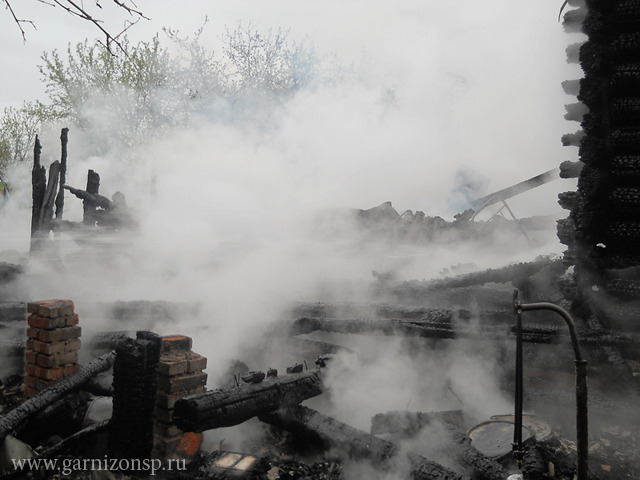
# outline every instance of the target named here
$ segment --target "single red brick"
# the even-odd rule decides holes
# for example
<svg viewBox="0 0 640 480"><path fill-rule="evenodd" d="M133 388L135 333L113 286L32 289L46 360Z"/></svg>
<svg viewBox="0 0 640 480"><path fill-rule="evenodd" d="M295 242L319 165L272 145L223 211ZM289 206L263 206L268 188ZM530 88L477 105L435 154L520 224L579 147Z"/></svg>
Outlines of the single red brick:
<svg viewBox="0 0 640 480"><path fill-rule="evenodd" d="M207 373L193 373L195 374L190 374L172 377L160 375L157 376L157 385L159 390L169 393L176 393L186 391L197 387L206 385L207 377Z"/></svg>
<svg viewBox="0 0 640 480"><path fill-rule="evenodd" d="M36 364L43 367L57 367L77 363L79 354L78 351L72 351L70 352L63 352L50 355L38 354L37 353Z"/></svg>
<svg viewBox="0 0 640 480"><path fill-rule="evenodd" d="M63 368L65 377L70 375L80 369L80 365L76 364L73 364L69 365L65 365Z"/></svg>
<svg viewBox="0 0 640 480"><path fill-rule="evenodd" d="M34 302L29 302L27 305L27 312L30 313L37 313L38 311L39 306L38 303Z"/></svg>
<svg viewBox="0 0 640 480"><path fill-rule="evenodd" d="M182 458L188 460L193 459L200 449L202 445L203 441L203 433L185 432L181 438L175 452L175 457Z"/></svg>
<svg viewBox="0 0 640 480"><path fill-rule="evenodd" d="M172 358L165 358L161 357L157 369L158 373L165 376L174 376L181 375L187 373L188 367L188 360L183 356L181 359L175 356Z"/></svg>
<svg viewBox="0 0 640 480"><path fill-rule="evenodd" d="M37 312L39 316L53 318L61 316L70 315L74 314L74 305L71 300L53 299L43 301L33 302L39 306Z"/></svg>
<svg viewBox="0 0 640 480"><path fill-rule="evenodd" d="M25 351L25 363L28 364L36 364L38 355L36 352L30 351Z"/></svg>
<svg viewBox="0 0 640 480"><path fill-rule="evenodd" d="M43 317L38 315L30 315L27 320L29 327L41 329L51 329L58 328L66 326L66 320L64 317L52 318Z"/></svg>
<svg viewBox="0 0 640 480"><path fill-rule="evenodd" d="M194 373L202 371L206 368L207 362L207 358L198 354L194 352L187 355L188 361L188 366L187 373Z"/></svg>
<svg viewBox="0 0 640 480"><path fill-rule="evenodd" d="M65 325L68 326L73 326L78 325L79 321L79 317L78 314L72 314L74 315L70 315L65 318Z"/></svg>
<svg viewBox="0 0 640 480"><path fill-rule="evenodd" d="M187 396L197 394L204 393L206 387L200 386L183 392L174 393L170 393L159 391L156 397L156 404L161 407L165 409L172 409L177 401L178 400Z"/></svg>
<svg viewBox="0 0 640 480"><path fill-rule="evenodd" d="M169 335L167 336L163 336L161 342L161 353L177 350L188 351L192 348L192 338L182 335Z"/></svg>

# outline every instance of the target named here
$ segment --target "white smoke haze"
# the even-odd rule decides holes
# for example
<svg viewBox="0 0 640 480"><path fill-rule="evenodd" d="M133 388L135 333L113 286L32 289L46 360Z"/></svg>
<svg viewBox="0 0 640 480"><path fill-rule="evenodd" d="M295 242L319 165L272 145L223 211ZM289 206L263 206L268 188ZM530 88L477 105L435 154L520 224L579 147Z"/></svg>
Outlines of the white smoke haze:
<svg viewBox="0 0 640 480"><path fill-rule="evenodd" d="M564 62L565 35L556 21L558 2L479 2L465 1L391 4L380 2L281 2L219 4L204 38L215 48L224 22L253 21L262 28L290 28L293 38L309 38L319 52L333 53L355 73L341 81L311 84L280 105L258 101L266 110L244 101L246 122L239 122L227 103L216 103L154 138L96 153L94 140L128 126L131 120L104 113L105 102L122 102L127 95L105 98L99 91L85 113L94 113L94 129L87 134L70 125L68 184L84 190L88 168L100 173L102 196L122 191L141 222L137 232L107 241L90 251L66 234L59 237L63 269L32 258L24 284L25 300L64 297L86 304L122 300L164 300L197 304L201 313L177 323L152 325L160 334L183 333L194 337L194 350L209 357L210 388L232 359L263 361L270 364L249 364L250 369L285 368L288 354L255 351L294 301L370 301L371 270L393 271L399 279L434 278L443 269L459 263L472 263L479 269L534 259L538 254L559 253L563 249L552 230L532 247L521 237L470 246L393 244L356 234L338 212L352 208L366 209L391 200L398 213L410 208L449 220L468 206L455 180L466 175L477 198L553 168L576 153L561 147L560 136L572 129L562 120L563 104L570 101L561 91L560 81L574 77ZM331 416L368 431L372 414L393 410L427 411L461 409L476 419L511 411L510 403L501 393L496 379L503 373L491 348L457 340L446 349L408 354L405 343L393 338L347 338L357 354L338 354L327 375L331 402L321 404ZM29 252L30 174L24 167L15 177L15 194L1 212L3 258ZM509 203L518 216L548 214L564 217L555 195L572 187L558 180ZM167 8L181 27L198 28L191 13L163 3L152 8L152 17L165 18ZM59 125L42 134L44 166L59 156ZM81 221L82 201L66 193L65 220ZM122 324L92 324L92 311L80 311L81 322L93 331L116 329ZM364 477L356 465L347 478L397 478L369 472ZM421 454L433 454L439 442L429 446L424 433ZM329 235L325 224L340 227L340 235ZM110 112L127 112L125 102Z"/></svg>

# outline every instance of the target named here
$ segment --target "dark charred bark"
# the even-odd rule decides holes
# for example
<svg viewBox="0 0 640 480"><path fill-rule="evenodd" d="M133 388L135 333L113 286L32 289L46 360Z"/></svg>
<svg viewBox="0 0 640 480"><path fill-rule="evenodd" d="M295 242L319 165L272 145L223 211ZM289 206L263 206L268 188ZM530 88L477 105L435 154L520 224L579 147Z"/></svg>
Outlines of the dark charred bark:
<svg viewBox="0 0 640 480"><path fill-rule="evenodd" d="M200 432L211 429L236 425L241 423L257 415L288 406L296 405L304 400L321 394L323 390L319 369L265 380L256 384L242 384L236 388L224 390L217 390L189 396L177 401L174 410L174 422L181 429L185 431Z"/></svg>
<svg viewBox="0 0 640 480"><path fill-rule="evenodd" d="M39 246L39 232L41 223L40 218L42 206L46 188L46 169L40 163L40 157L42 148L38 136L36 136L34 147L34 163L32 171L32 208L31 231L31 251L36 250Z"/></svg>
<svg viewBox="0 0 640 480"><path fill-rule="evenodd" d="M153 445L154 412L157 392L157 376L156 369L160 358L161 337L151 332L137 332L137 339L129 338L119 343L116 349L116 358L114 363L113 396L113 413L108 432L108 446L111 458L129 459L136 458L141 459L150 458Z"/></svg>
<svg viewBox="0 0 640 480"><path fill-rule="evenodd" d="M68 128L63 128L61 131L60 141L61 139L61 149L60 172L60 184L55 203L56 207L55 216L56 220L61 220L63 215L64 203L64 194L63 185L66 184L67 158Z"/></svg>
<svg viewBox="0 0 640 480"><path fill-rule="evenodd" d="M96 205L84 199L83 204L83 224L94 227L96 223L95 213L96 209ZM97 173L92 170L88 171L86 192L90 194L95 194L96 196L99 192L100 181L100 177L98 173Z"/></svg>
<svg viewBox="0 0 640 480"><path fill-rule="evenodd" d="M392 443L369 434L304 406L299 406L288 410L281 409L271 413L260 415L260 420L298 435L312 435L320 438L326 445L343 450L351 459L371 461L375 466L388 470L397 470L399 462L403 460L398 447ZM411 478L418 480L463 480L468 478L453 471L437 463L415 454L407 454Z"/></svg>
<svg viewBox="0 0 640 480"><path fill-rule="evenodd" d="M68 185L64 185L63 188L69 190L72 194L81 199L85 202L95 207L99 207L105 209L110 209L113 205L112 201L105 197L101 195L87 192L83 190L77 189Z"/></svg>
<svg viewBox="0 0 640 480"><path fill-rule="evenodd" d="M51 224L54 214L54 208L57 189L58 189L60 172L60 162L56 161L50 165L48 182L43 199L40 215L40 224L39 229L45 236L51 230Z"/></svg>
<svg viewBox="0 0 640 480"><path fill-rule="evenodd" d="M0 419L0 440L4 439L6 436L18 427L31 416L36 414L74 389L80 386L90 378L103 371L110 369L114 362L115 356L115 352L110 352L97 358L76 372L35 396L26 401L21 405L9 412Z"/></svg>

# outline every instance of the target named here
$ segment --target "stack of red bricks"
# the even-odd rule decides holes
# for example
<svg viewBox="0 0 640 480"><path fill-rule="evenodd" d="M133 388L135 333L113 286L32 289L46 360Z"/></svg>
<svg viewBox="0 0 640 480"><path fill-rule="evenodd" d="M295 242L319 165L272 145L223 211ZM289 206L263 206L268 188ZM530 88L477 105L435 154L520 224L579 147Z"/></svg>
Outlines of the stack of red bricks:
<svg viewBox="0 0 640 480"><path fill-rule="evenodd" d="M32 315L28 317L27 341L25 355L25 382L24 396L28 399L79 369L78 358L80 343L81 328L78 324L78 315L74 313L74 305L72 301L56 299L51 300L28 303L28 312Z"/></svg>
<svg viewBox="0 0 640 480"><path fill-rule="evenodd" d="M207 358L191 351L192 345L192 338L181 335L170 335L162 337L162 344L160 358L157 371L157 385L156 418L153 456L157 458L186 457L192 457L198 450L202 441L202 435L184 432L173 424L173 408L177 400L190 395L204 392L207 379L207 374L202 371L206 368Z"/></svg>

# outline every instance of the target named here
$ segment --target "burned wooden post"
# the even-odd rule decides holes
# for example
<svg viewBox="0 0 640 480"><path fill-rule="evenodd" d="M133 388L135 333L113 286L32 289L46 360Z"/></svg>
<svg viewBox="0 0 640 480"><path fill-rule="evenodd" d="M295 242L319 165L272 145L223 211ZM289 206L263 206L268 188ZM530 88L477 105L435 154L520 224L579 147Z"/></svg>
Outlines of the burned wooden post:
<svg viewBox="0 0 640 480"><path fill-rule="evenodd" d="M49 176L44 195L41 207L40 216L40 223L39 230L45 237L51 228L51 224L54 214L54 208L59 181L60 173L60 161L55 161L50 165L49 172Z"/></svg>
<svg viewBox="0 0 640 480"><path fill-rule="evenodd" d="M173 414L173 419L176 425L184 431L201 432L210 429L237 425L257 415L284 407L296 405L304 400L321 394L323 390L319 369L298 374L294 374L268 379L259 383L251 384L244 384L234 389L216 390L186 397L176 402Z"/></svg>
<svg viewBox="0 0 640 480"><path fill-rule="evenodd" d="M93 203L85 199L83 202L83 224L94 227L96 223L96 205ZM99 193L100 179L99 174L92 170L88 170L86 193L97 195Z"/></svg>
<svg viewBox="0 0 640 480"><path fill-rule="evenodd" d="M157 379L156 372L160 354L161 337L151 332L139 331L136 339L129 338L117 345L114 367L114 381L113 413L108 432L108 446L111 458L128 459L150 459L153 445L154 411L156 400Z"/></svg>
<svg viewBox="0 0 640 480"><path fill-rule="evenodd" d="M394 444L343 423L310 408L299 405L291 409L281 409L273 412L260 415L260 420L280 428L299 434L317 436L324 444L338 448L346 452L351 458L370 461L378 467L387 470L397 470L400 457L400 449ZM468 478L453 471L437 463L415 454L408 454L407 459L413 480L468 480Z"/></svg>
<svg viewBox="0 0 640 480"><path fill-rule="evenodd" d="M68 128L63 128L61 131L60 141L61 139L61 149L60 172L60 179L59 188L55 203L56 208L55 213L55 218L58 220L62 220L64 204L64 194L63 185L66 184L67 158Z"/></svg>
<svg viewBox="0 0 640 480"><path fill-rule="evenodd" d="M34 147L34 163L32 171L32 209L31 232L31 242L30 246L31 252L39 248L39 234L41 222L40 220L41 210L46 188L46 168L40 164L40 157L42 149L38 136L36 135Z"/></svg>

